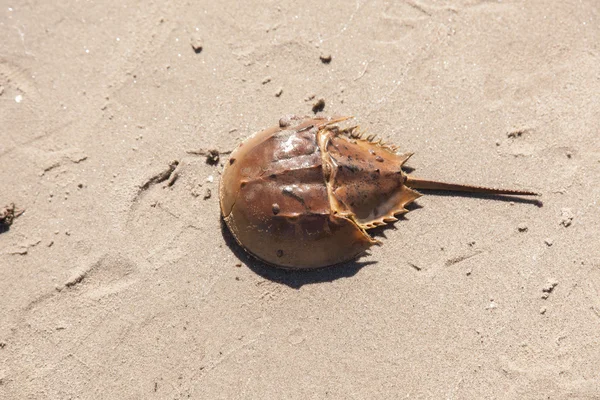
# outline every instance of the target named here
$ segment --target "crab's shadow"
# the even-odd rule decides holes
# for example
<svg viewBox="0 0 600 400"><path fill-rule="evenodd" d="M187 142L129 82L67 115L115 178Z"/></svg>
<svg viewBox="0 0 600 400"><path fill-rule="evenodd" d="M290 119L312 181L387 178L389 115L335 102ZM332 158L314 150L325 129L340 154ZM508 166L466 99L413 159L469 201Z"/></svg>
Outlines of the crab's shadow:
<svg viewBox="0 0 600 400"><path fill-rule="evenodd" d="M280 269L269 265L258 260L245 251L236 241L227 226L222 216L220 219L221 232L226 244L240 261L255 273L262 277L271 281L286 285L292 288L298 289L305 285L310 284L327 282L331 282L341 278L346 278L354 276L359 270L366 266L377 263L374 261L353 261L319 269L307 270L292 270Z"/></svg>

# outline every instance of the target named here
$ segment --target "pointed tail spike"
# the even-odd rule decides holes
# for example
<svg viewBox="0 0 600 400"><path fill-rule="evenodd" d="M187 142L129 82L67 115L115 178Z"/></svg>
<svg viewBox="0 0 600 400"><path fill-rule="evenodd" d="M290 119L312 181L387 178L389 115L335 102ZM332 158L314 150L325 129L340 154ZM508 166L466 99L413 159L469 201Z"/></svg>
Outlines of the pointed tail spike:
<svg viewBox="0 0 600 400"><path fill-rule="evenodd" d="M501 189L478 186L446 183L442 182L407 176L406 178L405 185L414 189L418 189L452 191L477 193L495 195L513 195L538 196L539 193L529 191L508 189Z"/></svg>

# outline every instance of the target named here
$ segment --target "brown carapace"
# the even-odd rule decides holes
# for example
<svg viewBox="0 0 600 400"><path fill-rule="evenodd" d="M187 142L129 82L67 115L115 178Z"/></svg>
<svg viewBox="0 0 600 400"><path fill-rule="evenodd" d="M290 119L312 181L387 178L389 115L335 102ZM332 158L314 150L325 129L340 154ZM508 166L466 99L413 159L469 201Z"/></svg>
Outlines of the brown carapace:
<svg viewBox="0 0 600 400"><path fill-rule="evenodd" d="M396 147L373 141L372 137L362 138L357 127L343 129L336 124L349 118L305 117L283 117L277 126L262 131L248 138L233 151L225 166L220 185L220 205L223 218L238 243L253 256L275 266L290 269L311 269L337 264L353 259L378 242L367 233L369 229L396 221L396 216L407 212L406 206L422 195L413 189L449 190L503 195L536 195L530 191L497 189L474 186L443 183L407 176L401 168L412 154L396 154Z"/></svg>

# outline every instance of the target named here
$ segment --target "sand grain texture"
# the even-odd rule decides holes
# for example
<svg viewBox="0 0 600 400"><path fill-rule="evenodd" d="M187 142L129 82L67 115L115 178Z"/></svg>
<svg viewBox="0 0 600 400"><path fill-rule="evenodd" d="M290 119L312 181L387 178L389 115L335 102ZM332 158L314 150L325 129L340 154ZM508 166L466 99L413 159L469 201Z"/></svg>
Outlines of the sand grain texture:
<svg viewBox="0 0 600 400"><path fill-rule="evenodd" d="M2 3L0 22L0 207L13 203L25 211L0 238L0 399L183 399L338 399L440 398L561 399L600 399L600 71L600 7L598 1L362 1L304 2L302 8L289 1L154 3L111 0L97 3L67 2ZM272 271L230 249L219 220L218 189L220 165L211 166L197 150L230 151L248 135L276 123L285 113L308 114L320 98L326 114L355 115L361 126L414 154L409 166L421 177L541 191L544 207L471 197L426 195L410 213L383 234L384 245L352 265L308 274Z"/></svg>

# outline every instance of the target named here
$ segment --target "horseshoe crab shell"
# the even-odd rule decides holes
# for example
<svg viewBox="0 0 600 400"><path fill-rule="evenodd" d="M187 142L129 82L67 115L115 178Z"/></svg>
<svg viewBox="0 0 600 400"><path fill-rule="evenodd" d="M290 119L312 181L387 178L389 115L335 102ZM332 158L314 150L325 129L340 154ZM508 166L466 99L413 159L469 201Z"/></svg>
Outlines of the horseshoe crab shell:
<svg viewBox="0 0 600 400"><path fill-rule="evenodd" d="M275 266L292 269L312 269L345 262L353 259L378 242L367 233L368 229L396 221L395 216L407 212L405 206L421 196L414 188L459 190L498 194L535 194L530 192L447 184L409 177L403 173L402 166L412 154L396 154L394 147L373 141L371 137L363 139L356 127L342 129L336 124L349 118L343 117L283 117L277 126L258 132L241 143L232 153L224 169L220 185L220 205L223 218L238 243L253 256Z"/></svg>

